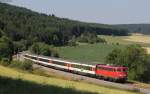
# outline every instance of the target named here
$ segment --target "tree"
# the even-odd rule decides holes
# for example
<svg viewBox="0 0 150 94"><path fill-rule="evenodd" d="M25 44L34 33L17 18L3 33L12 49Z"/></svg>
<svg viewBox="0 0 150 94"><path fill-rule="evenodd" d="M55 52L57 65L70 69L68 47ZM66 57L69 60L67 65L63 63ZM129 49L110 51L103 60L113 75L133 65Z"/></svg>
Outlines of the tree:
<svg viewBox="0 0 150 94"><path fill-rule="evenodd" d="M148 75L144 73L147 71L148 71L150 64L150 62L147 54L145 49L144 49L139 45L130 45L125 48L121 50L120 49L116 49L111 52L106 58L106 62L108 63L112 63L113 64L127 66L129 69L129 78L133 80L141 80L141 77L144 75ZM150 82L150 79L149 80Z"/></svg>
<svg viewBox="0 0 150 94"><path fill-rule="evenodd" d="M2 36L2 30L0 28L0 39Z"/></svg>
<svg viewBox="0 0 150 94"><path fill-rule="evenodd" d="M36 42L38 43L34 43L30 48L30 52L36 54L38 54L46 56L59 57L59 55L56 48L55 48L44 43Z"/></svg>
<svg viewBox="0 0 150 94"><path fill-rule="evenodd" d="M25 51L26 50L26 46L24 42L23 44L23 41L19 41L17 42L13 42L14 46L14 53L17 54L19 52Z"/></svg>
<svg viewBox="0 0 150 94"><path fill-rule="evenodd" d="M11 40L8 38L4 36L1 38L0 39L0 60L5 60L9 62L12 60L12 56L14 51L14 46Z"/></svg>
<svg viewBox="0 0 150 94"><path fill-rule="evenodd" d="M68 45L71 46L76 46L77 45L75 36L73 36L71 40L70 39Z"/></svg>
<svg viewBox="0 0 150 94"><path fill-rule="evenodd" d="M38 43L34 43L30 48L30 50L29 48L30 52L37 54L40 54L40 47Z"/></svg>

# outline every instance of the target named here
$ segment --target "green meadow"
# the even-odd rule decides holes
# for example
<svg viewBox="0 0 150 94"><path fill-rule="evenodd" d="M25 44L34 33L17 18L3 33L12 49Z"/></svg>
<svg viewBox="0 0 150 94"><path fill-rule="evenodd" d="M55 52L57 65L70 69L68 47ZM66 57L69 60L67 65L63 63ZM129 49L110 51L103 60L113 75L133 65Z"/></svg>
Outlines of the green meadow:
<svg viewBox="0 0 150 94"><path fill-rule="evenodd" d="M59 52L61 58L70 60L80 62L91 64L103 63L105 62L105 58L108 54L109 53L114 49L117 48L123 48L124 46L124 45L108 44L86 44L84 45L80 45L72 47L68 46L64 47L60 47L58 48Z"/></svg>

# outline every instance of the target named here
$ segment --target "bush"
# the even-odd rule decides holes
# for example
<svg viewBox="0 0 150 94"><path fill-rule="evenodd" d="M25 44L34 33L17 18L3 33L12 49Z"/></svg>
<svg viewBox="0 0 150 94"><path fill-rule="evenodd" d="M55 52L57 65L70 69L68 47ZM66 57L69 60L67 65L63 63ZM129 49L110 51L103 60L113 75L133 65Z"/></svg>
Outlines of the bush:
<svg viewBox="0 0 150 94"><path fill-rule="evenodd" d="M0 62L1 65L6 66L7 66L11 63L8 58L2 58Z"/></svg>
<svg viewBox="0 0 150 94"><path fill-rule="evenodd" d="M27 60L23 62L19 61L12 61L12 62L9 66L11 67L20 69L25 70L31 71L32 69L32 65L34 64L30 61Z"/></svg>
<svg viewBox="0 0 150 94"><path fill-rule="evenodd" d="M149 72L150 67L148 66L150 66L150 62L149 58L150 58L146 52L145 49L144 49L139 45L130 45L125 48L121 50L120 49L116 49L111 52L106 58L106 62L108 63L112 63L113 64L127 66L129 69L129 79L133 80L137 80L146 82L149 81L150 83L150 70Z"/></svg>
<svg viewBox="0 0 150 94"><path fill-rule="evenodd" d="M40 76L53 77L49 75L45 70L38 68L34 68L32 72L34 74L40 75Z"/></svg>
<svg viewBox="0 0 150 94"><path fill-rule="evenodd" d="M31 49L29 49L31 53L38 54L42 55L47 56L59 57L59 55L57 49L51 46L44 43L36 42L38 43L34 43L30 48Z"/></svg>

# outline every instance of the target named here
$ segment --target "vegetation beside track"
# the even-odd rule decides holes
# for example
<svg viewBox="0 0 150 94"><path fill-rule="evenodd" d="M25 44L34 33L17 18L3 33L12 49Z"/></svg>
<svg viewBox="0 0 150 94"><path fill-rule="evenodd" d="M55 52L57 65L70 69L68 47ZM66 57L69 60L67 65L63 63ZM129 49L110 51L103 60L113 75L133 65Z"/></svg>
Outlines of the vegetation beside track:
<svg viewBox="0 0 150 94"><path fill-rule="evenodd" d="M8 68L1 66L0 67L0 83L1 81L0 88L0 93L5 94L34 94L32 93L41 94L55 94L53 93L58 94L62 93L67 94L118 94L116 93L125 94L139 94L136 92L126 91L122 90L114 89L101 86L99 86L91 84L81 82L77 82L68 80L65 80L53 77L47 77L31 74L27 72L20 72L13 69Z"/></svg>

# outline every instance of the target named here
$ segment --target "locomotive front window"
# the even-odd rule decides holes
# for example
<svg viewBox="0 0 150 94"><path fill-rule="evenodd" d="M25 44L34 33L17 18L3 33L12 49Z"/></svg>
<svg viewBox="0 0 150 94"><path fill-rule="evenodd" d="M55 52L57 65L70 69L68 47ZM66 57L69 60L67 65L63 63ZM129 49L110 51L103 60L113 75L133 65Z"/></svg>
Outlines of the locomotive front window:
<svg viewBox="0 0 150 94"><path fill-rule="evenodd" d="M127 69L123 69L123 72L127 72L128 70Z"/></svg>

